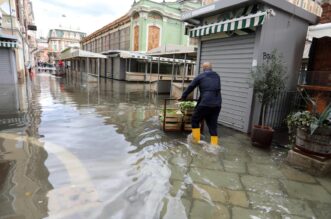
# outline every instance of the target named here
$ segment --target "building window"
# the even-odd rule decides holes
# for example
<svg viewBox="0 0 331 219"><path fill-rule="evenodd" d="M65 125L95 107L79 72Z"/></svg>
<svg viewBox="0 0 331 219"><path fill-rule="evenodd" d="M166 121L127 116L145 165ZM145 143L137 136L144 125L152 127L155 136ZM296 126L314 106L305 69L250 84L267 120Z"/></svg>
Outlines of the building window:
<svg viewBox="0 0 331 219"><path fill-rule="evenodd" d="M160 37L160 28L154 25L150 26L149 25L148 32L148 51L155 48L159 47Z"/></svg>
<svg viewBox="0 0 331 219"><path fill-rule="evenodd" d="M134 20L138 19L140 17L139 13L136 13L132 16Z"/></svg>
<svg viewBox="0 0 331 219"><path fill-rule="evenodd" d="M156 20L162 20L162 16L159 14L155 12L152 12L148 14L148 17Z"/></svg>
<svg viewBox="0 0 331 219"><path fill-rule="evenodd" d="M136 51L139 51L139 26L135 26L134 29L134 49L132 50Z"/></svg>

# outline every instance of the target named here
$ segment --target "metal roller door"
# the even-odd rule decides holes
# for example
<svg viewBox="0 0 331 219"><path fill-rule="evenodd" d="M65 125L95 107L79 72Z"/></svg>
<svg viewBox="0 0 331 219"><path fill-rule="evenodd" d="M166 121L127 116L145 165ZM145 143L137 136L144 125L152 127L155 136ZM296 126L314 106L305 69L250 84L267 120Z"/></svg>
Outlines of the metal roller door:
<svg viewBox="0 0 331 219"><path fill-rule="evenodd" d="M3 74L9 75L7 74L11 73L10 56L10 50L5 48L0 48L0 72Z"/></svg>
<svg viewBox="0 0 331 219"><path fill-rule="evenodd" d="M252 90L248 82L251 78L251 73L253 58L255 38L254 34L250 35L226 38L206 41L202 41L201 48L201 64L206 61L213 63L213 70L220 74L221 80L223 104L222 105L222 109L219 120L220 123L243 132L248 132L250 113L251 115L252 95Z"/></svg>

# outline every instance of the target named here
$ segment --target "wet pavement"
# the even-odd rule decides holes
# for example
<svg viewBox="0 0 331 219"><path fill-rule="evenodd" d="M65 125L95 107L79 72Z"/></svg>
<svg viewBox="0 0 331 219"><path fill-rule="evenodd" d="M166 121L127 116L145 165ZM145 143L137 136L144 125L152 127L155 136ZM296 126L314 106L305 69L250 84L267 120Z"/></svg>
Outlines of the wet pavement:
<svg viewBox="0 0 331 219"><path fill-rule="evenodd" d="M158 116L164 96L158 96L149 92L149 85L102 80L98 83L84 83L71 77L60 79L45 73L37 75L31 82L12 88L1 88L0 103L0 218L173 218L232 218L236 219L249 218L326 218L331 218L331 177L318 178L292 168L284 163L287 151L279 148L274 148L267 151L252 147L247 136L233 130L220 127L221 151L213 153L197 145L189 145L186 139L187 133L177 133L167 134L161 131Z"/></svg>

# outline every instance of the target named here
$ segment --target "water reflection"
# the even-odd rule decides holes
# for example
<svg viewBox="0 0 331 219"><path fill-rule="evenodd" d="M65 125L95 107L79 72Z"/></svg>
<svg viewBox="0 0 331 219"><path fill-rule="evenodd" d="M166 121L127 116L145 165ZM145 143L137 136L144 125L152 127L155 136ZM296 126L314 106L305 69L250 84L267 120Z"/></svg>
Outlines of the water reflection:
<svg viewBox="0 0 331 219"><path fill-rule="evenodd" d="M0 99L0 129L6 130L6 132L17 133L17 134L10 136L0 133L0 208L1 216L5 218L43 218L48 216L48 200L47 193L53 188L48 179L49 174L48 170L45 166L45 161L48 155L43 146L37 146L23 138L17 136L36 136L38 133L38 126L41 120L40 116L41 114L40 109L37 104L29 109L28 102L30 93L25 85L18 85L16 86L1 86L1 91L2 95Z"/></svg>
<svg viewBox="0 0 331 219"><path fill-rule="evenodd" d="M248 137L232 130L221 128L221 142L224 150L210 151L196 145L187 144L187 133L165 133L159 129L158 111L161 107L164 96L157 96L149 91L149 84L129 83L101 79L96 82L86 83L70 74L65 78L58 78L45 74L40 74L26 86L18 86L17 101L23 97L24 101L2 112L0 126L0 217L43 218L154 218L231 218L230 215L258 218L262 215L272 218L285 218L290 215L314 217L314 213L328 215L331 203L326 194L322 206L310 200L297 200L284 191L284 180L297 180L293 175L310 183L321 188L315 193L321 196L321 191L330 194L320 185L316 185L317 179L284 166L282 162L287 152L278 150L264 151L251 147ZM3 120L17 118L17 114L21 120ZM269 202L265 202L270 196L274 197Z"/></svg>

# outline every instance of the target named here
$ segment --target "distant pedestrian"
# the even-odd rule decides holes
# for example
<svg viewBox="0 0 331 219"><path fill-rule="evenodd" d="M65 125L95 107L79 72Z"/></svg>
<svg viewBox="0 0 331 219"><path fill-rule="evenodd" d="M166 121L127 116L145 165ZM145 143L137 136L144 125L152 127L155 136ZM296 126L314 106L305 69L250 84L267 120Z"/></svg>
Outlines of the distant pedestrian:
<svg viewBox="0 0 331 219"><path fill-rule="evenodd" d="M199 143L201 138L200 129L200 121L205 120L209 129L209 132L211 136L211 140L210 141L211 145L218 145L218 141L217 126L219 114L221 110L222 101L221 94L221 81L220 77L217 73L212 70L212 64L206 61L203 65L203 73L199 75L195 78L184 92L179 100L185 100L192 91L198 86L200 91L200 96L192 117L192 136L194 141Z"/></svg>

